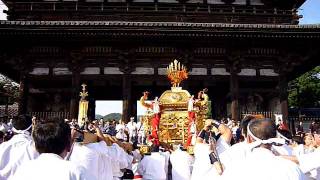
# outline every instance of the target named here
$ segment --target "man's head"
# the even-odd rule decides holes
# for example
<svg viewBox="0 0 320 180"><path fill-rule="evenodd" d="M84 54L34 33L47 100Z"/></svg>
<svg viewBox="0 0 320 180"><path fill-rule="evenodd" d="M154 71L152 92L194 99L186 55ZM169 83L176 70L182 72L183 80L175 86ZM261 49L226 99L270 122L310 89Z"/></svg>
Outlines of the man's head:
<svg viewBox="0 0 320 180"><path fill-rule="evenodd" d="M275 124L272 120L268 119L257 119L259 120L252 121L249 123L248 128L254 136L262 140L267 140L271 138L275 138L277 135L277 128ZM248 132L247 138L250 143L254 141L255 141L253 137Z"/></svg>
<svg viewBox="0 0 320 180"><path fill-rule="evenodd" d="M12 124L13 128L16 130L24 130L31 129L32 121L31 117L26 115L21 115L13 119Z"/></svg>
<svg viewBox="0 0 320 180"><path fill-rule="evenodd" d="M240 126L241 132L243 136L243 137L247 137L247 127L249 123L250 122L255 119L255 117L250 115L246 116L241 120Z"/></svg>
<svg viewBox="0 0 320 180"><path fill-rule="evenodd" d="M130 117L130 122L133 122L134 121L134 117Z"/></svg>
<svg viewBox="0 0 320 180"><path fill-rule="evenodd" d="M151 147L151 152L159 152L159 146L158 145L154 145L154 143Z"/></svg>
<svg viewBox="0 0 320 180"><path fill-rule="evenodd" d="M39 153L53 153L61 156L63 158L70 149L71 141L71 132L70 127L66 123L59 121L49 121L47 122L41 123L37 123L37 124L34 129L32 134L35 144L36 148Z"/></svg>
<svg viewBox="0 0 320 180"><path fill-rule="evenodd" d="M318 133L316 134L314 134L315 143L317 147L320 147L320 134Z"/></svg>
<svg viewBox="0 0 320 180"><path fill-rule="evenodd" d="M309 133L307 133L304 138L304 143L306 146L310 146L310 145L314 144L315 140L314 142L314 138L313 134Z"/></svg>

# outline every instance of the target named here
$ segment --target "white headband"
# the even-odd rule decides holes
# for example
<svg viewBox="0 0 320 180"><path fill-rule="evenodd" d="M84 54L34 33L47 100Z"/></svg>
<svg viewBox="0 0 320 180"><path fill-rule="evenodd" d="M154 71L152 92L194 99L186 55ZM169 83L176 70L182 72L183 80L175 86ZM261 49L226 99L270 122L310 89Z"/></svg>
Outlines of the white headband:
<svg viewBox="0 0 320 180"><path fill-rule="evenodd" d="M247 131L250 136L256 141L250 144L251 149L255 148L261 145L262 144L278 144L282 145L285 144L285 140L280 138L270 138L266 140L262 140L255 136L250 129L250 123L247 128Z"/></svg>
<svg viewBox="0 0 320 180"><path fill-rule="evenodd" d="M20 134L30 134L28 131L31 129L32 125L32 123L29 127L24 130L17 130L16 128L12 127L12 131L15 133Z"/></svg>

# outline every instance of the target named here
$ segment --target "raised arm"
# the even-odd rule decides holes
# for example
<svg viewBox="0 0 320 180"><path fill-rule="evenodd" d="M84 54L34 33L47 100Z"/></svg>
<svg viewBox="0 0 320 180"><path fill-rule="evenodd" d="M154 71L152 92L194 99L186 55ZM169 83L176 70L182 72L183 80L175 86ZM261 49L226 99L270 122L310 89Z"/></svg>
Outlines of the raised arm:
<svg viewBox="0 0 320 180"><path fill-rule="evenodd" d="M215 126L219 131L221 135L221 136L225 141L225 143L226 141L229 145L232 137L232 133L229 127L226 126L226 125L219 122L215 120L213 122L213 126Z"/></svg>

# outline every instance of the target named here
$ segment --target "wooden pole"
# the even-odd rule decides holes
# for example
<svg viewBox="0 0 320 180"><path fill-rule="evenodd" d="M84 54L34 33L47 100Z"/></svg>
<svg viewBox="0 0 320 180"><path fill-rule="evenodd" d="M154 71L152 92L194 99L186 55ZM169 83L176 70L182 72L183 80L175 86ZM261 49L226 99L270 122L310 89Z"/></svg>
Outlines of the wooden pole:
<svg viewBox="0 0 320 180"><path fill-rule="evenodd" d="M239 94L239 87L237 74L232 69L230 72L230 83L231 101L231 109L232 119L236 120L237 122L239 119L239 104L238 100Z"/></svg>

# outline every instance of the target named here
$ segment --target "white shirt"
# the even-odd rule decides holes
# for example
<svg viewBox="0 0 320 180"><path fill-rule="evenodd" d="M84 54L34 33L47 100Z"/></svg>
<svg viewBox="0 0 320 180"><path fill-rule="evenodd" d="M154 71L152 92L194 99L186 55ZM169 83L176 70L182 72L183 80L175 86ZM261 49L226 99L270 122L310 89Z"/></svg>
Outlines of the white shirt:
<svg viewBox="0 0 320 180"><path fill-rule="evenodd" d="M30 135L26 134L17 134L12 137L9 141L5 142L0 145L0 180L4 180L8 179L14 175L18 167L23 163L27 161L29 161L38 157L39 155L34 146Z"/></svg>
<svg viewBox="0 0 320 180"><path fill-rule="evenodd" d="M299 156L303 154L305 154L304 149L304 145L303 144L299 144L299 145L293 148L293 154L297 156Z"/></svg>
<svg viewBox="0 0 320 180"><path fill-rule="evenodd" d="M85 171L81 166L75 166L72 162L63 160L60 156L52 153L43 153L35 160L30 161L23 164L17 171L12 180L70 180L95 180L95 176L88 174L89 172Z"/></svg>
<svg viewBox="0 0 320 180"><path fill-rule="evenodd" d="M225 151L230 148L230 144L227 143L225 139L221 136L220 136L217 141L216 144L216 148L218 155L219 155Z"/></svg>
<svg viewBox="0 0 320 180"><path fill-rule="evenodd" d="M90 172L94 175L97 180L111 180L113 179L111 159L105 152L107 149L106 145L104 141L102 141L98 143L92 143L85 145L81 145L78 143L74 144L72 153L70 157L70 161L76 164L83 166L86 170Z"/></svg>
<svg viewBox="0 0 320 180"><path fill-rule="evenodd" d="M285 155L292 156L294 153L292 148L286 144L285 144L281 146L272 146L272 150L277 152L281 155Z"/></svg>
<svg viewBox="0 0 320 180"><path fill-rule="evenodd" d="M153 104L153 111L155 114L160 113L160 108L158 100L157 102L156 100Z"/></svg>
<svg viewBox="0 0 320 180"><path fill-rule="evenodd" d="M236 179L255 180L259 179L260 180L303 180L306 178L302 172L296 164L290 161L280 157L274 155L270 150L263 148L255 148L248 154L246 160L237 169L233 169L233 171L228 173L223 173L222 178L227 180L230 179Z"/></svg>
<svg viewBox="0 0 320 180"><path fill-rule="evenodd" d="M232 171L233 168L237 168L242 165L242 164L245 160L247 158L247 154L250 152L248 147L248 143L244 141L245 142L242 142L235 144L219 155L219 156L224 168L224 172L228 171Z"/></svg>
<svg viewBox="0 0 320 180"><path fill-rule="evenodd" d="M128 167L128 162L127 153L125 153L123 149L118 146L118 144L114 143L113 145L108 147L109 149L108 154L110 158L111 156L112 165L113 177L118 178L123 176L123 171L122 173L121 169L124 169Z"/></svg>
<svg viewBox="0 0 320 180"><path fill-rule="evenodd" d="M124 132L124 131L126 128L127 127L123 124L117 124L116 127L116 131L117 131L120 132L118 131Z"/></svg>
<svg viewBox="0 0 320 180"><path fill-rule="evenodd" d="M218 178L219 176L215 168L211 163L209 157L210 152L209 147L209 145L204 143L196 143L196 145L194 147L194 152L195 160L193 165L193 169L191 177L191 180L209 180Z"/></svg>
<svg viewBox="0 0 320 180"><path fill-rule="evenodd" d="M140 175L138 172L138 167L140 162L142 158L142 157L139 150L137 149L133 151L132 150L133 157L136 162L132 164L132 170L135 176L136 175Z"/></svg>
<svg viewBox="0 0 320 180"><path fill-rule="evenodd" d="M298 156L297 156L300 166L301 170L305 173L309 172L318 168L320 168L320 150L317 149L317 150L311 153L306 154L302 154Z"/></svg>
<svg viewBox="0 0 320 180"><path fill-rule="evenodd" d="M188 110L189 112L194 110L194 104L193 106L194 102L194 99L192 98L191 97L188 101Z"/></svg>
<svg viewBox="0 0 320 180"><path fill-rule="evenodd" d="M136 133L137 127L137 126L135 122L128 122L127 127L129 131L129 134L132 135L136 135L137 131Z"/></svg>
<svg viewBox="0 0 320 180"><path fill-rule="evenodd" d="M143 134L144 136L144 127L142 122L138 122L136 126L137 126L137 130L140 136L141 135Z"/></svg>
<svg viewBox="0 0 320 180"><path fill-rule="evenodd" d="M193 160L192 156L187 153L188 152L183 151L178 148L178 149L173 152L170 156L170 161L172 165L172 180L190 180L191 178L191 173Z"/></svg>
<svg viewBox="0 0 320 180"><path fill-rule="evenodd" d="M126 126L122 124L118 124L116 127L117 135L116 133L116 138L119 139L126 141L127 139L127 135L125 133Z"/></svg>
<svg viewBox="0 0 320 180"><path fill-rule="evenodd" d="M9 129L8 125L4 123L0 123L0 131L3 131L1 132L6 133Z"/></svg>
<svg viewBox="0 0 320 180"><path fill-rule="evenodd" d="M151 153L151 155L146 155L141 161L138 167L138 173L143 176L143 179L146 180L166 180L165 165L165 157L163 156L159 153Z"/></svg>

